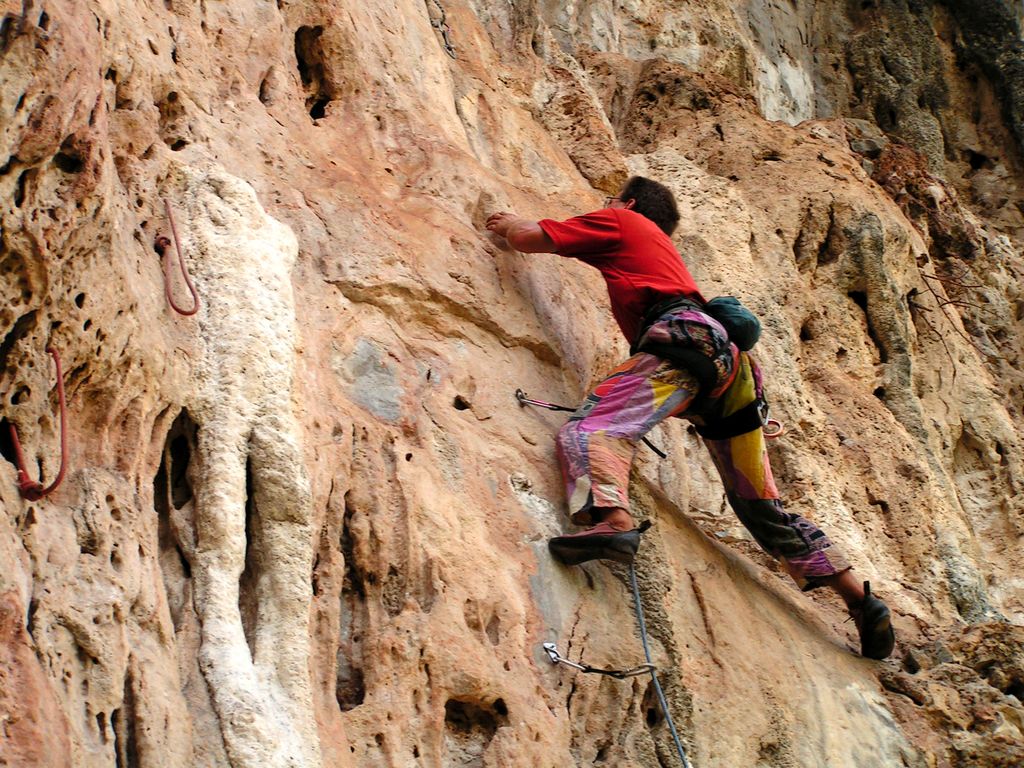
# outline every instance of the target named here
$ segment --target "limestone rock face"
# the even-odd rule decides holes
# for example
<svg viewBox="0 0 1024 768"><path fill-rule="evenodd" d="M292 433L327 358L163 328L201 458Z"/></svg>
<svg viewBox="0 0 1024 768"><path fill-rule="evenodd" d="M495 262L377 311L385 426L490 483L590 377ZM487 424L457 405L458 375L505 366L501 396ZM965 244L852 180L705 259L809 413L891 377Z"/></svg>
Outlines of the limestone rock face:
<svg viewBox="0 0 1024 768"><path fill-rule="evenodd" d="M518 407L514 391L572 406L629 351L612 320L600 275L572 259L515 253L483 228L492 211L561 218L594 209L636 172L669 184L683 212L675 243L707 295L736 294L761 316L765 331L757 348L774 414L788 426L769 451L788 508L819 522L892 608L900 645L888 662L863 661L840 600L824 590L802 595L734 519L704 448L682 420L650 434L668 459L640 450L632 482L633 513L653 522L636 564L653 653L674 719L694 766L1016 766L1024 764L1024 445L1022 441L1022 50L1020 9L1007 2L616 0L570 3L485 0L4 1L0 45L0 766L670 766L679 760L648 676L619 681L551 665L541 644L596 667L629 667L643 662L625 570L596 563L568 570L549 559L545 541L568 526L553 440L563 416ZM16 432L30 478L50 485L61 467L57 380L48 348L60 357L67 400L66 477L50 495L29 501L18 492ZM165 266L153 245L173 229L200 301L194 305L171 246Z"/></svg>

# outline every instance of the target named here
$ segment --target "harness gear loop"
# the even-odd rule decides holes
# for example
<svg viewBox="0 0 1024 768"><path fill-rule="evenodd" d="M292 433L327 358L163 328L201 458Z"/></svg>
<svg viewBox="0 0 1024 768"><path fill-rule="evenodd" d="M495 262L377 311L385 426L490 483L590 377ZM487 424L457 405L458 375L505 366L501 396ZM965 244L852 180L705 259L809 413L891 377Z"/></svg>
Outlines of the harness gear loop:
<svg viewBox="0 0 1024 768"><path fill-rule="evenodd" d="M191 310L186 310L178 306L174 299L171 287L171 268L168 250L171 243L169 239L163 235L158 236L154 242L154 250L163 257L165 284L165 295L168 302L174 311L183 316L191 316L196 314L200 307L200 300L196 289L192 281L182 254L178 232L172 210L168 200L164 199L165 210L172 233L180 270L186 284L193 298L194 306Z"/></svg>
<svg viewBox="0 0 1024 768"><path fill-rule="evenodd" d="M765 439L770 440L777 439L785 434L786 430L782 422L776 419L770 417L770 407L763 394L756 400L758 412L761 422L761 426ZM772 425L776 425L771 429L768 428Z"/></svg>
<svg viewBox="0 0 1024 768"><path fill-rule="evenodd" d="M60 468L54 481L45 488L42 483L30 479L16 426L12 423L9 424L12 443L16 454L18 485L20 495L28 501L36 501L51 493L59 486L65 476L68 451L67 432L66 403L61 362L58 353L52 347L48 347L46 351L53 357L56 369L61 431L61 459Z"/></svg>
<svg viewBox="0 0 1024 768"><path fill-rule="evenodd" d="M555 411L574 412L578 409L529 398L522 389L516 389L515 396L521 407L528 405L532 405ZM642 441L661 458L667 458L667 454L654 445L647 437L643 437Z"/></svg>
<svg viewBox="0 0 1024 768"><path fill-rule="evenodd" d="M545 642L542 647L548 655L552 663L565 665L585 673L592 673L605 675L617 679L625 679L652 672L656 669L653 664L647 663L631 668L622 670L598 668L593 666L574 662L560 655L554 642Z"/></svg>

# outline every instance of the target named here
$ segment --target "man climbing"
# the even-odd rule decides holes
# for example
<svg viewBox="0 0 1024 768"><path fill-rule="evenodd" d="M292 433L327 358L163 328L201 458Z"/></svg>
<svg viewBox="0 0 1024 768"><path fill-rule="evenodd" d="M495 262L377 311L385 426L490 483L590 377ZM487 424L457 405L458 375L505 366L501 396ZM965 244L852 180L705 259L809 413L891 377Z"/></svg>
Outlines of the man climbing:
<svg viewBox="0 0 1024 768"><path fill-rule="evenodd" d="M881 660L891 654L895 640L888 607L857 579L842 553L812 521L784 510L771 473L762 428L760 372L750 355L739 349L720 322L708 314L708 306L670 238L680 218L672 191L657 182L638 176L630 179L617 197L608 199L603 209L560 222L549 219L534 221L504 211L489 216L486 229L505 238L510 246L525 253L556 253L596 267L605 279L614 317L631 346L631 356L597 385L558 433L557 446L573 523L588 526L583 532L550 539L550 552L566 565L599 558L630 562L638 549L640 536L629 510L628 479L637 444L658 422L677 415L693 421L710 452L734 511L759 545L780 562L804 591L827 585L842 597L859 630L862 656Z"/></svg>

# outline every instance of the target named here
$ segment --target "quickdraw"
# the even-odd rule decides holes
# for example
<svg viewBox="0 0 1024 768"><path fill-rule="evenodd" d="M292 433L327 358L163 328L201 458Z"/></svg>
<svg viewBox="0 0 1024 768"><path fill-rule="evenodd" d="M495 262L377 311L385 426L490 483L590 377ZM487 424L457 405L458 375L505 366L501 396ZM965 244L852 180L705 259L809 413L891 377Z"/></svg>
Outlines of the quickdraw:
<svg viewBox="0 0 1024 768"><path fill-rule="evenodd" d="M556 644L552 642L546 642L542 646L552 663L565 665L582 672L600 674L617 679L626 679L655 671L656 667L652 664L643 664L632 668L621 670L599 668L569 660L559 654Z"/></svg>
<svg viewBox="0 0 1024 768"><path fill-rule="evenodd" d="M66 409L66 403L61 362L58 354L54 348L47 348L47 352L53 357L56 369L61 435L61 462L57 476L49 486L44 487L42 483L32 480L29 476L22 448L15 425L10 423L10 435L15 452L18 467L17 471L19 494L28 501L36 501L46 496L55 490L61 484L66 472L68 449Z"/></svg>
<svg viewBox="0 0 1024 768"><path fill-rule="evenodd" d="M200 300L196 289L191 279L183 257L178 234L172 210L169 201L165 199L164 204L176 251L180 270L186 284L193 297L194 307L190 310L186 310L178 306L174 299L171 287L171 271L170 258L168 250L171 242L165 235L158 236L154 242L154 248L163 258L165 285L165 294L168 302L174 311L183 316L191 316L196 314L200 307Z"/></svg>
<svg viewBox="0 0 1024 768"><path fill-rule="evenodd" d="M521 407L528 405L533 405L554 411L573 412L578 409L529 398L522 389L516 389L515 396ZM667 458L667 454L658 448L647 438L643 436L642 441L661 458Z"/></svg>

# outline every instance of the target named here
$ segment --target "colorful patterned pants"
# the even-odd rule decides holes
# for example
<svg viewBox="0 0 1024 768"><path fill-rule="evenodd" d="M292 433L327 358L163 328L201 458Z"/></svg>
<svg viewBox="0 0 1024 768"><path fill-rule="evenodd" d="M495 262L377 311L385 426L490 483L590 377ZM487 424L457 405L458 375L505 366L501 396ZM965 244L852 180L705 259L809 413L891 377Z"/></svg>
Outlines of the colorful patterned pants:
<svg viewBox="0 0 1024 768"><path fill-rule="evenodd" d="M628 485L630 468L641 438L657 424L670 416L681 416L710 425L711 419L686 412L698 394L699 382L694 375L657 356L640 352L620 366L595 388L560 431L556 444L574 522L588 524L591 508L629 508ZM727 439L704 440L724 485L730 505L760 547L779 561L804 591L820 586L820 578L836 575L850 568L844 556L815 524L799 515L785 512L772 475L762 430L758 429ZM736 376L715 402L713 412L723 419L755 399L756 367L745 353L738 355Z"/></svg>

